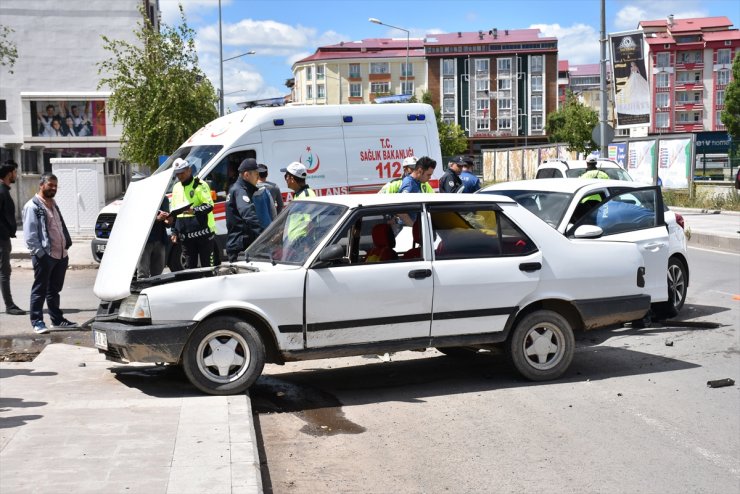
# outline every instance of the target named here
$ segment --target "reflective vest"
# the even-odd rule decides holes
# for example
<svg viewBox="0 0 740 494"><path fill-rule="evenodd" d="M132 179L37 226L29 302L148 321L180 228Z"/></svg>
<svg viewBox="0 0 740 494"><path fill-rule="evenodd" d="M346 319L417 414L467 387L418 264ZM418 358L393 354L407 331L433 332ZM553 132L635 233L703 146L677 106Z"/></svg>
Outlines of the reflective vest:
<svg viewBox="0 0 740 494"><path fill-rule="evenodd" d="M191 225L195 222L189 219L199 216L199 210L204 211L208 211L207 216L207 227L212 233L216 233L216 225L213 210L213 203L210 188L206 182L201 181L196 176L188 185L184 185L180 182L175 184L172 191L171 204L171 209L177 209L188 203L190 203L195 213L181 213L176 216L178 220L186 220L182 223L188 225L184 230L178 226L178 230L180 234L196 233Z"/></svg>
<svg viewBox="0 0 740 494"><path fill-rule="evenodd" d="M402 179L395 179L389 182L388 182L380 189L378 193L387 194L391 194L398 193L402 184ZM435 191L427 181L421 184L422 193L434 193Z"/></svg>
<svg viewBox="0 0 740 494"><path fill-rule="evenodd" d="M609 179L609 176L604 172L600 170L596 169L594 170L588 170L581 175L580 174L580 178L587 179Z"/></svg>
<svg viewBox="0 0 740 494"><path fill-rule="evenodd" d="M293 242L304 237L306 237L311 220L310 215L303 213L291 213L288 223L288 239ZM306 186L294 194L293 200L299 200L311 198L316 196L315 192Z"/></svg>

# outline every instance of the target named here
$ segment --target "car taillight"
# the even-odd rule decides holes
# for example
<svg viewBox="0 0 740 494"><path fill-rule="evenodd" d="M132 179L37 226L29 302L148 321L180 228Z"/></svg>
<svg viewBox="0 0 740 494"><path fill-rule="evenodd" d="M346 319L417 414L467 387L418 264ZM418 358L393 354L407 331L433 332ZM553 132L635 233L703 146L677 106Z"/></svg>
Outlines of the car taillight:
<svg viewBox="0 0 740 494"><path fill-rule="evenodd" d="M679 213L676 212L675 214L676 222L682 229L685 229L685 225L683 216Z"/></svg>

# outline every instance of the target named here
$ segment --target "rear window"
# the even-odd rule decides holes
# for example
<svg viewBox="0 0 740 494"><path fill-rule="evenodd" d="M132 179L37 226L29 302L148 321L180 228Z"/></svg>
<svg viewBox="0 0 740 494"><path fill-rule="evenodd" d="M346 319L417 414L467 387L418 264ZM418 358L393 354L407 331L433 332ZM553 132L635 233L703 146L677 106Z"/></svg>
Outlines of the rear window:
<svg viewBox="0 0 740 494"><path fill-rule="evenodd" d="M537 179L552 178L562 178L562 174L559 169L553 168L543 168L538 170L536 176Z"/></svg>

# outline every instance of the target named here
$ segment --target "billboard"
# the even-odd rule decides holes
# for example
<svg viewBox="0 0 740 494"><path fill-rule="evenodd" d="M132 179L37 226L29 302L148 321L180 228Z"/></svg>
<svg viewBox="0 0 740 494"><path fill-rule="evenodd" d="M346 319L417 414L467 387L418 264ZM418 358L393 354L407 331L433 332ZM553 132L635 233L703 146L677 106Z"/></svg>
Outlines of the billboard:
<svg viewBox="0 0 740 494"><path fill-rule="evenodd" d="M658 173L664 188L688 188L688 177L690 172L692 139L688 138L682 138L678 139L661 139L659 143L658 164Z"/></svg>
<svg viewBox="0 0 740 494"><path fill-rule="evenodd" d="M611 58L611 66L613 81L615 110L618 129L650 125L651 112L650 97L650 89L647 79L646 61L644 56L642 31L609 34L609 43Z"/></svg>
<svg viewBox="0 0 740 494"><path fill-rule="evenodd" d="M629 142L627 158L627 169L629 173L635 181L647 184L653 184L653 165L655 161L655 154L656 140L646 140L644 141L633 141Z"/></svg>
<svg viewBox="0 0 740 494"><path fill-rule="evenodd" d="M627 143L618 143L616 144L610 144L608 147L608 158L613 160L618 163L621 167L626 168L626 157Z"/></svg>
<svg viewBox="0 0 740 494"><path fill-rule="evenodd" d="M73 101L61 100L54 101L48 100L30 101L30 116L32 136L56 138L63 137L75 137L106 136L105 100L77 100Z"/></svg>

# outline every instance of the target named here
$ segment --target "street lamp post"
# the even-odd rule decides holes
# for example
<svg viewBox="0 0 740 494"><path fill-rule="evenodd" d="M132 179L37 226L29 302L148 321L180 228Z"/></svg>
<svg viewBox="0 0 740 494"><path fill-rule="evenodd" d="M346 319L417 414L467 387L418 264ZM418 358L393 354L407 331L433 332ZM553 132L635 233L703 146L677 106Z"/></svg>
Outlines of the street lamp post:
<svg viewBox="0 0 740 494"><path fill-rule="evenodd" d="M407 34L406 53L406 63L405 65L406 69L406 75L404 80L408 83L409 54L410 32L409 30L400 27L387 24L382 22L376 18L369 18L368 21L375 24L382 25L399 30L403 31Z"/></svg>
<svg viewBox="0 0 740 494"><path fill-rule="evenodd" d="M219 101L219 116L224 116L224 102L223 73L223 62L235 59L243 56L256 54L256 52L252 50L229 58L223 59L222 27L221 6L221 0L218 1L219 18L219 60L220 78Z"/></svg>

